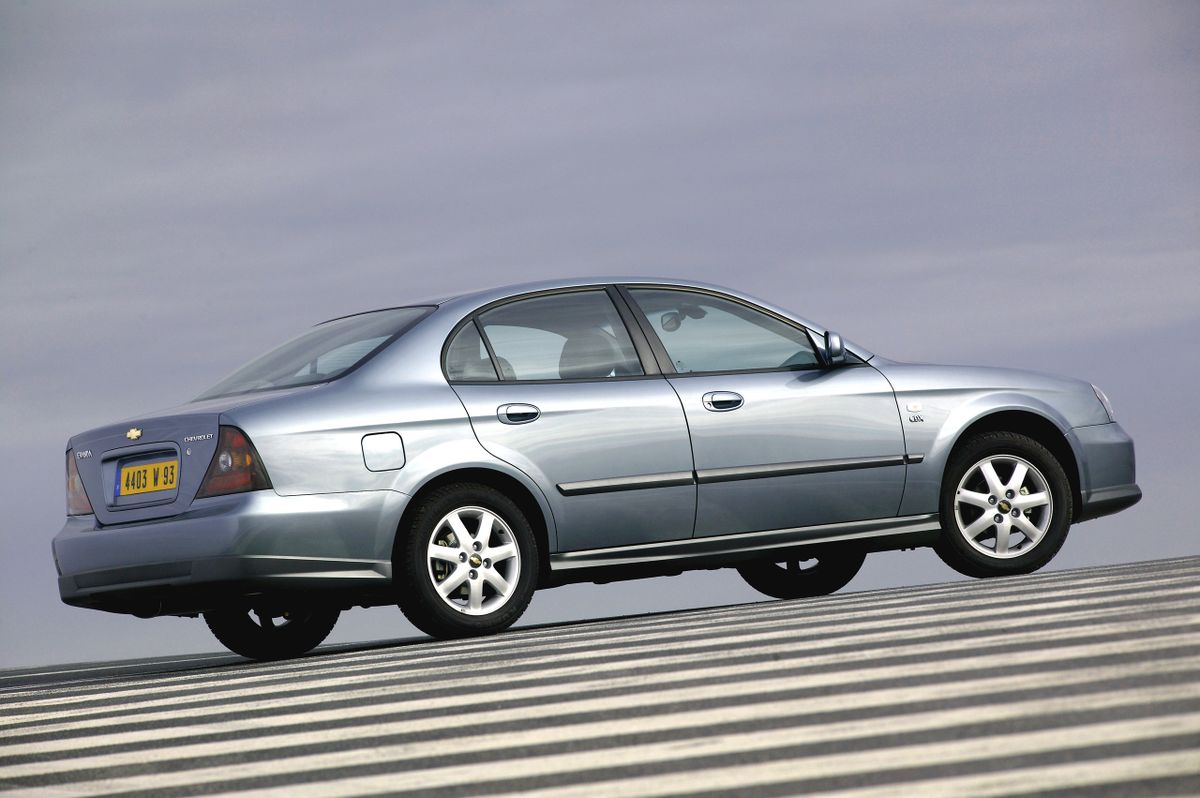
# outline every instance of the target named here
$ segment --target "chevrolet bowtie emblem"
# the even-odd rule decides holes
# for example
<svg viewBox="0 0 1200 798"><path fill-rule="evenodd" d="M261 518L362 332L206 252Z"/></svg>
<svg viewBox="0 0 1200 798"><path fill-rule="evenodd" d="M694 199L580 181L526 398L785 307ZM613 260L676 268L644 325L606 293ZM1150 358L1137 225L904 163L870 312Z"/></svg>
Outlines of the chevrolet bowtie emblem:
<svg viewBox="0 0 1200 798"><path fill-rule="evenodd" d="M126 434L126 437L131 440L135 440L139 439L142 435L142 430L138 428L134 427L129 430Z"/></svg>

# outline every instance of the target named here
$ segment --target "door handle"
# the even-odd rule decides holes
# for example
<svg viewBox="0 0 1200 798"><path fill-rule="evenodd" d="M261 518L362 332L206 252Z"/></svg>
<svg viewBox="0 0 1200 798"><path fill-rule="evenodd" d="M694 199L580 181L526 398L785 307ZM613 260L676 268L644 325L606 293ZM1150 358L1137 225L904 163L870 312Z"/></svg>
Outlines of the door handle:
<svg viewBox="0 0 1200 798"><path fill-rule="evenodd" d="M715 412L728 412L739 408L743 405L744 401L742 396L734 392L728 391L714 391L703 394L702 401L703 405L707 410Z"/></svg>
<svg viewBox="0 0 1200 798"><path fill-rule="evenodd" d="M536 420L540 415L540 409L533 405L522 403L503 404L497 408L497 417L503 423L512 425L529 423Z"/></svg>

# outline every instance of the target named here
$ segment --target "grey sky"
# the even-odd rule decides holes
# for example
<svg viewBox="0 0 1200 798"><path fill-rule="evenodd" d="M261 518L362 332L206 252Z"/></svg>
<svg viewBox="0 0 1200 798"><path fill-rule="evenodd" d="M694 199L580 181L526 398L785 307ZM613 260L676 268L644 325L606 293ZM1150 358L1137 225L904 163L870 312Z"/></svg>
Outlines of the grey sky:
<svg viewBox="0 0 1200 798"><path fill-rule="evenodd" d="M63 521L63 444L73 432L190 398L245 361L315 320L483 285L570 274L649 273L728 283L797 310L892 358L1021 366L1087 378L1103 386L1138 445L1144 502L1129 512L1076 527L1054 568L1200 552L1191 506L1200 465L1196 418L1200 332L1200 5L1192 3L870 4L763 3L421 4L67 4L0 1L0 544L0 666L217 649L200 622L171 619L144 621L61 606L48 543ZM579 586L538 594L526 619L534 621L757 599L731 572L599 587ZM873 555L852 590L953 578L932 554ZM347 614L333 640L412 635L396 609Z"/></svg>

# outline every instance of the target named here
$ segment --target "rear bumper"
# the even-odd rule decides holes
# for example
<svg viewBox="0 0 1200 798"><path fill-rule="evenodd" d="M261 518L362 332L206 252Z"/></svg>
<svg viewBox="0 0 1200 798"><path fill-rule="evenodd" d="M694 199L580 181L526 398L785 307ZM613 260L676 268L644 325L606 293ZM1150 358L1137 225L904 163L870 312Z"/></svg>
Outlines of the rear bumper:
<svg viewBox="0 0 1200 798"><path fill-rule="evenodd" d="M116 526L97 526L92 516L71 518L52 543L62 601L71 605L146 616L166 614L192 614L257 598L346 603L377 603L388 599L391 577L390 554L395 531L408 496L390 491L380 491L282 497L269 490L197 501L188 512L163 520Z"/></svg>
<svg viewBox="0 0 1200 798"><path fill-rule="evenodd" d="M1081 506L1074 521L1080 522L1108 515L1132 506L1140 500L1142 493L1136 482L1136 465L1133 441L1117 423L1111 423L1076 428L1070 431L1079 454Z"/></svg>

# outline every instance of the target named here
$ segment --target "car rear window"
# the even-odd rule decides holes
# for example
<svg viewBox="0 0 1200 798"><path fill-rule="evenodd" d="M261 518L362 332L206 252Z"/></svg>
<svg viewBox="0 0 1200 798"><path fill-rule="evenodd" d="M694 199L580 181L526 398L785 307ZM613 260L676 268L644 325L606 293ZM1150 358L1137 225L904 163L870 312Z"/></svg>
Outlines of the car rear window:
<svg viewBox="0 0 1200 798"><path fill-rule="evenodd" d="M406 307L360 314L323 323L247 364L197 398L201 400L252 392L308 385L332 380L355 368L402 334L432 310L428 307Z"/></svg>

